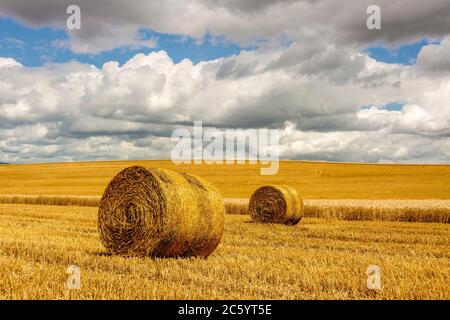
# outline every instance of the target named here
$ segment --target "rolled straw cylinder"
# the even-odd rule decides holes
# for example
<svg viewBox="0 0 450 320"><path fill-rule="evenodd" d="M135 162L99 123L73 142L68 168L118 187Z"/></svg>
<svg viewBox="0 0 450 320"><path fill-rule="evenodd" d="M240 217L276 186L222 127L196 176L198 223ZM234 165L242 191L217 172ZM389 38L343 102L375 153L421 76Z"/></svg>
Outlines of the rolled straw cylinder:
<svg viewBox="0 0 450 320"><path fill-rule="evenodd" d="M295 225L302 219L304 205L301 197L297 194L296 190L288 186L278 185L270 185L261 187L254 192L251 197L249 203L249 210L252 220L256 222L269 223L280 223L290 225Z"/></svg>
<svg viewBox="0 0 450 320"><path fill-rule="evenodd" d="M149 169L139 166L134 166L125 169L116 175L108 185L100 202L98 214L98 224L101 241L109 253L125 255L167 257L182 256L200 256L207 257L216 249L222 237L225 211L223 200L217 189L212 184L205 180L189 174L153 168Z"/></svg>

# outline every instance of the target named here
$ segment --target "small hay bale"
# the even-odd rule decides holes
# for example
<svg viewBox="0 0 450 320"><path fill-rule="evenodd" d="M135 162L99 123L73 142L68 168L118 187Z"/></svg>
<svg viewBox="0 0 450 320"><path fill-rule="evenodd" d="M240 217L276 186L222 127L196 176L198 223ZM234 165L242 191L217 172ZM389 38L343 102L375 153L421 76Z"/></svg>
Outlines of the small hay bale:
<svg viewBox="0 0 450 320"><path fill-rule="evenodd" d="M151 256L160 257L191 256L200 256L207 257L215 250L221 239L223 232L225 209L222 198L218 191L212 184L205 180L189 174L153 168L149 169L139 166L134 166L125 169L116 175L107 187L101 200L98 213L98 224L101 241L109 253L131 256Z"/></svg>
<svg viewBox="0 0 450 320"><path fill-rule="evenodd" d="M301 198L293 188L286 186L271 185L261 187L254 192L251 197L249 203L249 209L252 220L256 222L269 223L280 223L290 225L295 225L301 220L303 213L304 206Z"/></svg>

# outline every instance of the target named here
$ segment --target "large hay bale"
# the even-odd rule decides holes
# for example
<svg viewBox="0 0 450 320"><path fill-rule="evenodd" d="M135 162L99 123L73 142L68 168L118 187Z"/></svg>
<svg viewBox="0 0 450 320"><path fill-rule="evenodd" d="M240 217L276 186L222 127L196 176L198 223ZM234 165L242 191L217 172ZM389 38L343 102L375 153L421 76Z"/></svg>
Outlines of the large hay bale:
<svg viewBox="0 0 450 320"><path fill-rule="evenodd" d="M252 220L256 222L269 223L281 223L291 225L297 224L302 219L304 205L301 198L293 188L286 186L271 185L261 187L252 194L249 204L249 209Z"/></svg>
<svg viewBox="0 0 450 320"><path fill-rule="evenodd" d="M193 175L166 170L134 166L125 169L115 176L106 189L99 205L98 223L101 241L109 252L115 254L164 257L185 256L201 256L206 257L212 253L220 242L223 232L225 208L221 196L215 187L207 181Z"/></svg>

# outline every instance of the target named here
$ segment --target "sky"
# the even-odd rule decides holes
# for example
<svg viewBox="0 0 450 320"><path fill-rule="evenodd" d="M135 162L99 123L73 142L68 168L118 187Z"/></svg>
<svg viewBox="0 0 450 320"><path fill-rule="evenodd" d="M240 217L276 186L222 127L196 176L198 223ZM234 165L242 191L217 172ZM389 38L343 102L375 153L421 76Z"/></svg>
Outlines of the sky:
<svg viewBox="0 0 450 320"><path fill-rule="evenodd" d="M450 0L353 1L349 0L196 0L188 2L175 1L65 0L1 0L0 5L0 162L17 163L117 159L168 159L174 144L170 136L175 129L188 126L195 121L203 121L204 127L223 129L230 128L246 130L262 128L279 129L281 134L281 157L287 159L387 163L450 163ZM81 30L71 30L66 27L67 7L75 3L81 8ZM381 11L381 29L369 30L366 25L367 6L377 4Z"/></svg>

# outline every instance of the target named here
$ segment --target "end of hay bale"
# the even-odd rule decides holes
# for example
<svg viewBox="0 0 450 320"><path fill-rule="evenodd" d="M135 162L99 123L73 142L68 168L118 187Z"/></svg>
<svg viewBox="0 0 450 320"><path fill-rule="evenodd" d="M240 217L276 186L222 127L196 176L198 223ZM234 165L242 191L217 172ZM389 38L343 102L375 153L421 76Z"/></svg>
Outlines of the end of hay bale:
<svg viewBox="0 0 450 320"><path fill-rule="evenodd" d="M251 197L249 203L249 211L253 221L263 223L280 223L288 225L295 225L302 219L304 206L303 201L296 191L296 190L288 186L276 185L262 186L254 192Z"/></svg>
<svg viewBox="0 0 450 320"><path fill-rule="evenodd" d="M215 250L222 237L225 211L224 204L218 190L209 182L193 175L160 169L135 166L125 169L116 175L108 185L100 202L98 220L100 238L107 251L113 254L140 256L174 257L179 256L200 256L207 257Z"/></svg>

